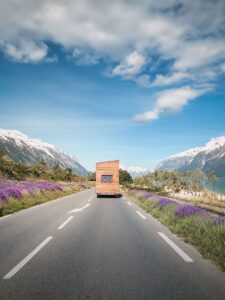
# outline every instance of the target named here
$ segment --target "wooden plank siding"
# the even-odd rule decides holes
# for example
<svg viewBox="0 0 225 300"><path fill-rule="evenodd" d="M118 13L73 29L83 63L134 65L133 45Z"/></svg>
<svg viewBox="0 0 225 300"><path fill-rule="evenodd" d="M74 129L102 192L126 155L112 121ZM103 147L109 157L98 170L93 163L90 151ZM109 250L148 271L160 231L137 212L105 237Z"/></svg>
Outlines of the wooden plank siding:
<svg viewBox="0 0 225 300"><path fill-rule="evenodd" d="M120 194L119 181L119 160L116 160L112 161L100 162L96 163L96 194L99 195L118 195ZM112 176L112 182L103 182L101 177L105 175L106 176Z"/></svg>

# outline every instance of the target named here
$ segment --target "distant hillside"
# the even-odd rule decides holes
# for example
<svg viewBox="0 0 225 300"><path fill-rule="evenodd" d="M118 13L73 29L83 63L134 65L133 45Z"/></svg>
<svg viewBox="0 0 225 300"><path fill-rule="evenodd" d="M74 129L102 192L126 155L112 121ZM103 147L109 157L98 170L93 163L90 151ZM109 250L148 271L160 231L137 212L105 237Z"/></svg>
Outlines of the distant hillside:
<svg viewBox="0 0 225 300"><path fill-rule="evenodd" d="M224 177L225 175L225 136L214 138L207 143L204 147L194 148L178 154L172 156L162 161L156 166L156 170L177 170L181 172L197 170L201 170L207 173L211 170L215 171L217 176Z"/></svg>
<svg viewBox="0 0 225 300"><path fill-rule="evenodd" d="M36 139L33 139L20 132L16 130L8 130L0 129L0 148L12 159L17 162L21 162L31 164L35 164L43 160L44 160L49 167L53 167L57 162L61 168L71 168L75 174L82 176L87 176L88 172L78 161L76 157L66 154L51 144L46 143Z"/></svg>

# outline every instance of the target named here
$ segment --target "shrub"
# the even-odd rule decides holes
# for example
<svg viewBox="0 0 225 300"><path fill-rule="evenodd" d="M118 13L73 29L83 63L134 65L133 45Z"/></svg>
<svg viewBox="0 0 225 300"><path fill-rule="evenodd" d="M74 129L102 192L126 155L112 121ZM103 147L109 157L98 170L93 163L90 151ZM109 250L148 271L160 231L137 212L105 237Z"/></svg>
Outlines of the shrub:
<svg viewBox="0 0 225 300"><path fill-rule="evenodd" d="M161 208L167 205L172 205L170 204L175 205L176 205L176 202L167 198L160 198L160 200L159 200L157 205L158 205L159 208Z"/></svg>
<svg viewBox="0 0 225 300"><path fill-rule="evenodd" d="M189 205L179 205L176 210L175 214L177 215L175 216L181 217L185 217L189 216L194 215L196 214L205 216L208 215L208 212L205 210L201 208L195 206Z"/></svg>

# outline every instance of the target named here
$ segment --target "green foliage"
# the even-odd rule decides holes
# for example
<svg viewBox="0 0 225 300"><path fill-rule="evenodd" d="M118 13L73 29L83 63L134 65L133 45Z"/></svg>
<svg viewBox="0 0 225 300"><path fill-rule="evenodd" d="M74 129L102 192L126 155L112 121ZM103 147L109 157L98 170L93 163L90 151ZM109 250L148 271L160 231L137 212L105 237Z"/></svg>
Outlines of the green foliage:
<svg viewBox="0 0 225 300"><path fill-rule="evenodd" d="M147 189L151 191L159 193L163 192L165 187L174 191L178 192L183 189L187 190L188 189L195 191L199 191L203 189L203 184L206 179L205 175L202 171L186 172L182 174L176 171L162 171L150 172L145 175L134 178L134 184L137 189L138 187Z"/></svg>
<svg viewBox="0 0 225 300"><path fill-rule="evenodd" d="M6 155L4 151L1 149L0 150L0 159L4 157Z"/></svg>
<svg viewBox="0 0 225 300"><path fill-rule="evenodd" d="M133 180L130 174L126 170L120 169L119 172L119 182L120 184L131 183L133 182Z"/></svg>
<svg viewBox="0 0 225 300"><path fill-rule="evenodd" d="M215 171L210 171L208 175L208 179L209 183L211 183L214 187L214 189L217 181L217 177L215 173Z"/></svg>
<svg viewBox="0 0 225 300"><path fill-rule="evenodd" d="M181 236L188 242L198 247L203 256L208 259L211 259L217 264L225 271L225 224L218 225L214 225L211 220L208 220L196 215L189 216L184 218L177 217L175 214L175 207L171 205L165 206L160 208L156 204L156 200L152 199L147 199L140 197L130 195L133 201L148 212L154 217L158 219L163 224L170 228L172 232Z"/></svg>
<svg viewBox="0 0 225 300"><path fill-rule="evenodd" d="M75 190L77 189L68 189L70 190L58 191L47 191L44 193L37 193L33 196L27 195L24 196L22 200L19 201L15 199L11 198L9 200L4 206L2 210L1 211L1 215L5 215L13 213L22 209L28 208L51 200L71 194L77 191Z"/></svg>
<svg viewBox="0 0 225 300"><path fill-rule="evenodd" d="M88 176L88 180L91 181L96 181L96 172L89 172Z"/></svg>
<svg viewBox="0 0 225 300"><path fill-rule="evenodd" d="M54 167L51 168L47 166L46 162L42 160L38 163L34 165L30 165L23 163L16 163L11 159L0 149L0 177L3 177L7 179L18 180L23 180L27 178L39 178L49 180L75 181L82 177L80 177L73 173L72 169L69 168L65 169L61 168L57 162Z"/></svg>

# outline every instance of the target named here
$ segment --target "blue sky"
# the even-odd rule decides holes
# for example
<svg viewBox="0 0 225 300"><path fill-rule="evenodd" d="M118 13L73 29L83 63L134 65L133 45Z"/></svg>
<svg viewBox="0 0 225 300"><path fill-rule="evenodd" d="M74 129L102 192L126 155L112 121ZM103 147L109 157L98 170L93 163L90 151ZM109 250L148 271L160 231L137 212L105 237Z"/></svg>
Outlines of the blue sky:
<svg viewBox="0 0 225 300"><path fill-rule="evenodd" d="M54 144L65 151L76 155L85 167L93 170L97 161L120 159L123 166L139 166L150 170L161 160L168 156L189 148L203 145L213 137L225 135L225 76L224 1L218 1L217 6L210 1L197 0L194 5L187 1L162 1L158 3L142 1L137 2L117 1L113 4L99 1L38 1L27 1L23 2L23 9L17 9L19 1L10 1L0 6L0 128L17 129L28 135ZM104 14L104 10L110 13Z"/></svg>

